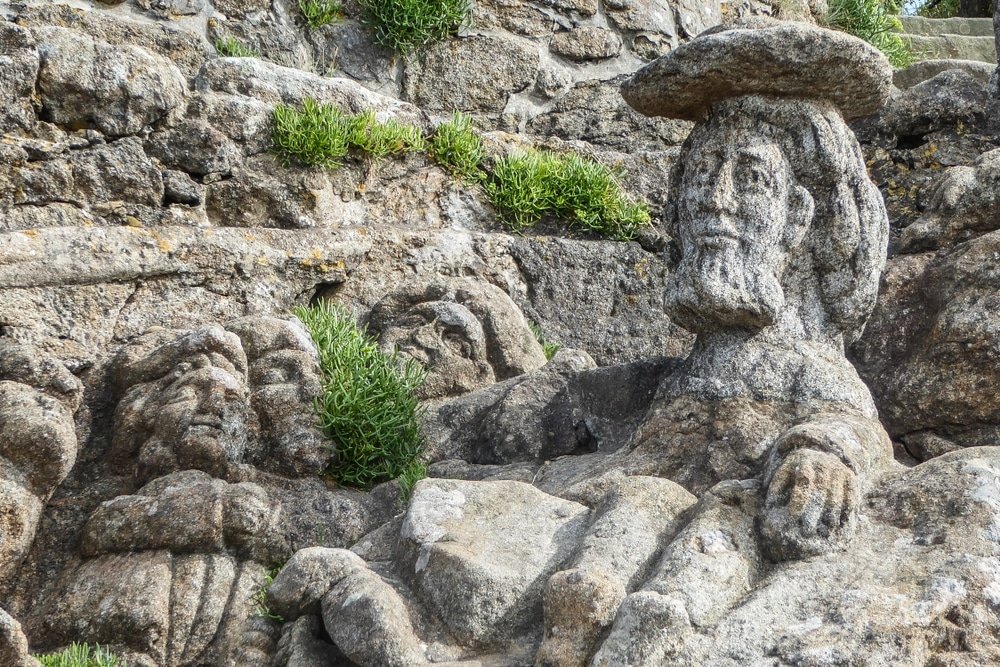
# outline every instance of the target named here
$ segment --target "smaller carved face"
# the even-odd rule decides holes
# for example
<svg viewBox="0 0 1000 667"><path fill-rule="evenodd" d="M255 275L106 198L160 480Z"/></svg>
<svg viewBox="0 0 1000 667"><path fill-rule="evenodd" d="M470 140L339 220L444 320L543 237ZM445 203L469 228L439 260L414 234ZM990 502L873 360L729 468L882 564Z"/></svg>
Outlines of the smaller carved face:
<svg viewBox="0 0 1000 667"><path fill-rule="evenodd" d="M227 371L209 364L199 366L182 362L175 370L173 382L164 387L160 395L155 401L152 413L152 436L140 453L140 461L155 468L174 458L180 467L214 471L224 469L225 460L238 460L245 444L247 401L246 389L239 380ZM163 454L158 446L160 442L172 444L172 452L167 461L156 461Z"/></svg>
<svg viewBox="0 0 1000 667"><path fill-rule="evenodd" d="M428 371L427 379L420 392L422 399L464 393L494 383L494 373L487 357L487 343L482 324L470 310L461 304L443 301L427 301L413 306L384 326L378 343L387 352L394 350L421 363Z"/></svg>
<svg viewBox="0 0 1000 667"><path fill-rule="evenodd" d="M119 404L116 415L115 448L118 457L127 461L137 456L136 466L139 479L145 481L157 476L184 469L199 469L217 476L225 473L227 462L241 460L246 447L249 399L243 373L236 369L245 365L237 338L223 331L197 331L171 343L174 350L165 375L151 381L138 383L129 389ZM207 339L213 346L212 350L190 348L204 345ZM144 361L151 364L157 359L155 352Z"/></svg>
<svg viewBox="0 0 1000 667"><path fill-rule="evenodd" d="M781 276L787 257L789 242L798 243L811 215L811 207L806 205L809 194L794 183L789 165L778 146L765 142L749 143L733 141L720 150L714 141L708 148L703 141L693 144L683 173L681 199L678 204L678 229L682 258L667 293L668 307L681 324L696 331L731 326L758 329L773 323L784 304Z"/></svg>

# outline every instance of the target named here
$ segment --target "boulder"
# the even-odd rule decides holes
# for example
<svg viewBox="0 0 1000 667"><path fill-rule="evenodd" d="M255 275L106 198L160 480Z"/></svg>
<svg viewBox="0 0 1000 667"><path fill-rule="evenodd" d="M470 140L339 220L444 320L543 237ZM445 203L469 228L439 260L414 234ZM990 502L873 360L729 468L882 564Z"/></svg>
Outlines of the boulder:
<svg viewBox="0 0 1000 667"><path fill-rule="evenodd" d="M622 87L622 94L631 106L646 115L695 120L703 118L714 103L720 100L754 93L830 100L848 118L870 114L884 104L891 88L891 67L882 53L856 37L802 23L777 23L758 20L747 25L715 29L676 49L669 56L651 63L634 74Z"/></svg>
<svg viewBox="0 0 1000 667"><path fill-rule="evenodd" d="M511 95L527 89L535 80L539 66L538 50L533 44L512 37L494 36L472 36L465 38L442 42L429 46L421 59L408 63L404 78L404 92L407 100L428 111L450 112L454 110L498 114L504 110Z"/></svg>
<svg viewBox="0 0 1000 667"><path fill-rule="evenodd" d="M34 28L40 57L38 88L44 113L54 122L72 129L92 127L110 136L134 135L147 126L170 120L182 104L187 91L186 79L170 60L141 47L129 45L116 46L84 34L58 27Z"/></svg>
<svg viewBox="0 0 1000 667"><path fill-rule="evenodd" d="M527 484L512 481L468 482L453 480L423 480L416 485L400 534L405 557L402 566L416 593L463 645L482 646L510 640L540 623L541 593L549 576L560 568L573 551L586 526L589 512L585 506L546 495Z"/></svg>

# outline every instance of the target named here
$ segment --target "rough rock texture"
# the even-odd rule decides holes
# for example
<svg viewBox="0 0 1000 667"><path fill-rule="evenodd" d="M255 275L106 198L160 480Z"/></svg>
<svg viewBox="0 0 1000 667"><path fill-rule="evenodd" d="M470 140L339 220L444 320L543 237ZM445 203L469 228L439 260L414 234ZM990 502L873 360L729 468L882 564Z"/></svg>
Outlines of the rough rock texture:
<svg viewBox="0 0 1000 667"><path fill-rule="evenodd" d="M759 21L714 32L677 49L670 58L658 60L643 68L623 85L623 95L632 107L647 115L699 120L716 101L749 93L794 96L805 89L812 98L831 100L847 118L873 113L883 104L891 86L891 70L884 55L863 41L845 34L794 23L778 24Z"/></svg>
<svg viewBox="0 0 1000 667"><path fill-rule="evenodd" d="M27 641L19 623L4 611L0 609L0 657L5 665L13 667L39 667L40 663L29 655Z"/></svg>
<svg viewBox="0 0 1000 667"><path fill-rule="evenodd" d="M368 316L368 331L377 337L380 345L388 355L395 351L418 362L427 370L428 376L418 394L423 398L436 398L463 394L536 369L546 363L543 351L522 314L507 294L493 285L470 279L458 278L435 283L413 282L401 285L378 302Z"/></svg>
<svg viewBox="0 0 1000 667"><path fill-rule="evenodd" d="M35 34L40 43L39 54L40 62L37 86L41 97L42 113L55 123L75 128L93 127L110 136L135 134L146 126L164 120L181 104L185 91L185 82L182 74L170 60L136 46L114 46L64 28L36 28Z"/></svg>
<svg viewBox="0 0 1000 667"><path fill-rule="evenodd" d="M853 123L860 149L841 119L889 93L887 69L858 43L804 25L715 30L759 15L813 20L825 2L477 1L471 29L406 59L374 44L359 5L346 4L344 21L311 30L290 0L131 0L116 2L25 0L0 7L0 497L0 664L34 664L26 655L86 640L110 646L127 665L328 665L990 664L996 663L996 547L997 427L997 158L1000 115L978 68L925 66L878 114ZM523 236L507 234L481 187L459 181L423 154L377 160L353 152L338 171L284 164L270 152L273 108L309 98L431 130L455 107L472 113L492 157L529 147L581 153L618 170L625 189L648 200L655 223L631 244L574 236L553 219ZM429 474L409 501L396 481L368 490L340 488L322 473L336 446L317 430L311 404L319 385L315 350L290 311L324 298L344 304L381 340L433 366L424 423ZM769 96L716 100L706 123L642 116L620 98L618 84L644 62L676 49L658 70L698 52L708 69L777 30L779 56L714 68L756 94L783 61L797 68L768 80L814 84ZM688 88L660 79L676 100L712 101L721 89L704 76ZM262 58L219 58L212 42L237 37ZM547 364L528 322L562 348ZM889 265L878 281L886 238Z"/></svg>

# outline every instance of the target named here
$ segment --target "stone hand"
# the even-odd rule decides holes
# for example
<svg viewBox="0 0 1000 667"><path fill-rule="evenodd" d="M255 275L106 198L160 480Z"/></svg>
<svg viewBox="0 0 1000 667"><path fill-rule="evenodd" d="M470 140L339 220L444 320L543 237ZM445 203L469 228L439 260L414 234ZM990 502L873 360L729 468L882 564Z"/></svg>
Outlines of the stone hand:
<svg viewBox="0 0 1000 667"><path fill-rule="evenodd" d="M796 559L830 551L850 532L859 495L856 476L841 460L831 454L800 447L788 453L775 471L767 488L764 507L759 526L766 550L774 560Z"/></svg>

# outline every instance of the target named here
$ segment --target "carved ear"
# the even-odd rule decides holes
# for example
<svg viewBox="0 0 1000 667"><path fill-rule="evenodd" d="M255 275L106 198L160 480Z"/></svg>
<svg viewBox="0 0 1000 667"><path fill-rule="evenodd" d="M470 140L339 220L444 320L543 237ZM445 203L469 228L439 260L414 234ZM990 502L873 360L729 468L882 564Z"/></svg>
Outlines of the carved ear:
<svg viewBox="0 0 1000 667"><path fill-rule="evenodd" d="M800 245L812 223L815 209L814 201L810 193L801 185L793 184L789 192L788 203L789 216L784 235L785 249L791 249Z"/></svg>

